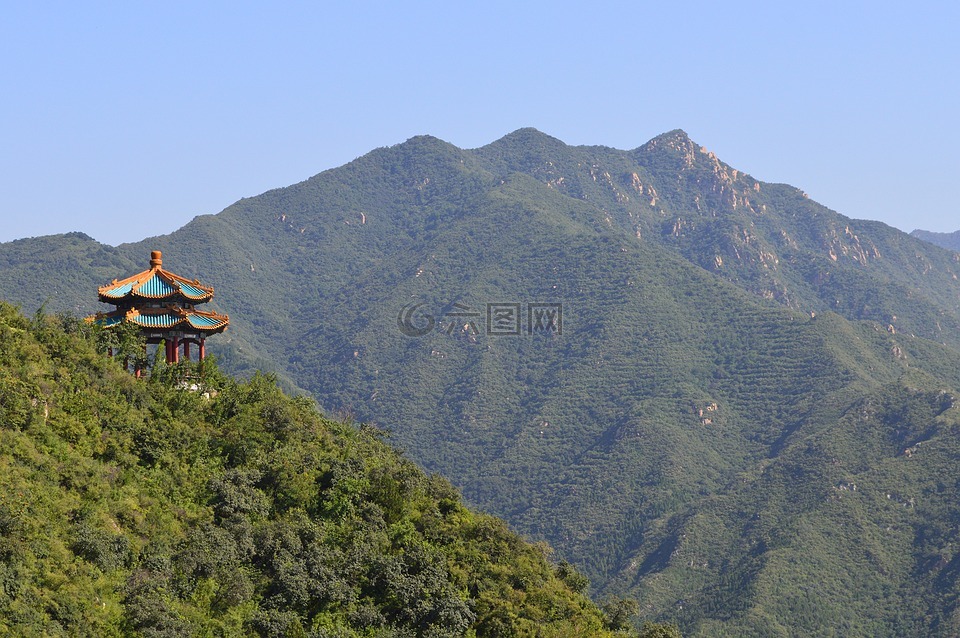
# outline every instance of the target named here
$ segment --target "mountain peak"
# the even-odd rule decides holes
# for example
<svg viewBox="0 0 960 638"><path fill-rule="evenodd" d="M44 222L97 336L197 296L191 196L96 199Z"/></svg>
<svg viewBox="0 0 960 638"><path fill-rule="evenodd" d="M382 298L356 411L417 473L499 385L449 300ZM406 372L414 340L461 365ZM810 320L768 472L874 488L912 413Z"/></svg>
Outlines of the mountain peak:
<svg viewBox="0 0 960 638"><path fill-rule="evenodd" d="M460 151L457 147L446 141L434 136L426 134L412 136L404 142L396 146L410 149L423 150L427 149L448 151L455 150Z"/></svg>
<svg viewBox="0 0 960 638"><path fill-rule="evenodd" d="M503 162L512 170L531 171L546 164L550 164L566 154L569 148L567 144L560 140L531 127L526 126L474 151L481 157L498 162Z"/></svg>
<svg viewBox="0 0 960 638"><path fill-rule="evenodd" d="M698 167L707 169L715 173L730 173L734 181L739 172L721 161L715 154L694 141L681 129L676 129L657 136L631 152L635 160L640 164L647 167L659 167L668 171L687 171Z"/></svg>
<svg viewBox="0 0 960 638"><path fill-rule="evenodd" d="M484 149L494 149L500 147L509 147L524 146L530 148L562 148L567 146L564 142L554 137L544 133L533 127L522 127L481 148Z"/></svg>
<svg viewBox="0 0 960 638"><path fill-rule="evenodd" d="M458 165L466 155L463 150L451 143L434 136L425 134L410 137L403 142L387 147L378 148L362 157L358 158L356 166L366 166L367 162L381 163L395 167L404 166L408 168L426 163L437 162L439 157Z"/></svg>
<svg viewBox="0 0 960 638"><path fill-rule="evenodd" d="M545 133L534 127L522 127L506 135L502 139L508 139L512 138L519 139L535 139L539 138L560 141L555 138Z"/></svg>
<svg viewBox="0 0 960 638"><path fill-rule="evenodd" d="M664 152L674 155L681 155L692 154L698 147L683 129L675 129L655 137L634 151L637 153L645 153Z"/></svg>
<svg viewBox="0 0 960 638"><path fill-rule="evenodd" d="M689 142L693 143L688 134L682 129L677 128L661 134L653 138L650 142L655 142L663 140L675 140Z"/></svg>

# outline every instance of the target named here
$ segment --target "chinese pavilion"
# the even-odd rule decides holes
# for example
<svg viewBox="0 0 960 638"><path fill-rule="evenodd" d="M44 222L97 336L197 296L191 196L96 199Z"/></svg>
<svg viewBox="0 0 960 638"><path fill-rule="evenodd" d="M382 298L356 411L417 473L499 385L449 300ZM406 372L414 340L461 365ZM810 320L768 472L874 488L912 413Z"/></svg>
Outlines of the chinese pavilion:
<svg viewBox="0 0 960 638"><path fill-rule="evenodd" d="M196 309L197 305L211 301L214 289L170 272L162 268L162 251L152 251L148 270L98 288L99 301L117 306L114 311L98 314L91 320L108 329L125 321L138 325L148 344L165 343L167 363L178 363L182 348L184 359L191 360L191 344L197 345L199 361L205 358L205 340L207 336L223 332L229 324L229 316Z"/></svg>

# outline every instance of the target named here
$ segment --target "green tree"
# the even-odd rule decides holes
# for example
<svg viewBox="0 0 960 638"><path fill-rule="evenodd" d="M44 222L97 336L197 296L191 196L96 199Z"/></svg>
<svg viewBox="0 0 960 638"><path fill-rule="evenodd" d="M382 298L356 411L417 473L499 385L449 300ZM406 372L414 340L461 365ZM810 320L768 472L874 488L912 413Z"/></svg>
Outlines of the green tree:
<svg viewBox="0 0 960 638"><path fill-rule="evenodd" d="M649 622L645 622L638 634L638 638L682 638L681 633L675 624L665 624Z"/></svg>

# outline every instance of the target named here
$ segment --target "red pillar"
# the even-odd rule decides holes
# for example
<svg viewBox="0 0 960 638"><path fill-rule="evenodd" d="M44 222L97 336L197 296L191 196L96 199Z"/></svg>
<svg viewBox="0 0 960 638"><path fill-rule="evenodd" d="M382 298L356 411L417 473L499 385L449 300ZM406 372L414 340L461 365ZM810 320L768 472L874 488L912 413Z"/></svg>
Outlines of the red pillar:
<svg viewBox="0 0 960 638"><path fill-rule="evenodd" d="M172 351L173 359L173 363L179 363L179 337L173 337L173 347Z"/></svg>
<svg viewBox="0 0 960 638"><path fill-rule="evenodd" d="M185 361L190 361L191 357L190 348L190 341L184 341L183 348L183 353Z"/></svg>
<svg viewBox="0 0 960 638"><path fill-rule="evenodd" d="M201 337L199 344L199 360L204 360L205 356L205 339Z"/></svg>

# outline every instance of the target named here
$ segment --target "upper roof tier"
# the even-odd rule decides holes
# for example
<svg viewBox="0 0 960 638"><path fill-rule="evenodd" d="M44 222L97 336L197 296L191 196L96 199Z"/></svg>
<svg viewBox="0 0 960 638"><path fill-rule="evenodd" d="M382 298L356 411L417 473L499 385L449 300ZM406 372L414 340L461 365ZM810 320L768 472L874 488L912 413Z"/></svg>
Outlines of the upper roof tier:
<svg viewBox="0 0 960 638"><path fill-rule="evenodd" d="M141 299L156 300L179 300L195 304L209 301L213 296L214 291L213 287L201 285L197 280L190 280L162 269L162 251L151 251L150 269L121 280L115 280L109 284L98 289L100 301L115 305L125 300Z"/></svg>

